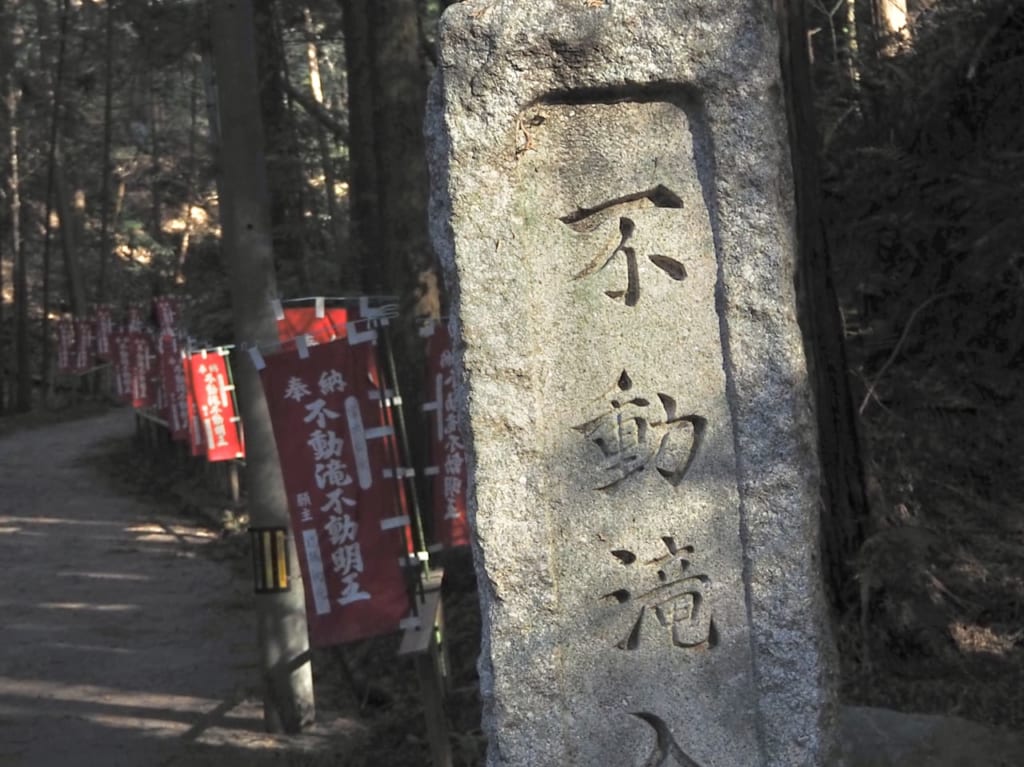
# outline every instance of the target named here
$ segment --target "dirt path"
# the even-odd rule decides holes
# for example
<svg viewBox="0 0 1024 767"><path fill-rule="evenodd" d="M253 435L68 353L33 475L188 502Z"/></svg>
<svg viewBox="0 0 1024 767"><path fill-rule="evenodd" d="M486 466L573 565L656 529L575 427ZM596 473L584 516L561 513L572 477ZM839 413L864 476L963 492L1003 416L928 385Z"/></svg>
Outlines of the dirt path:
<svg viewBox="0 0 1024 767"><path fill-rule="evenodd" d="M262 733L261 707L256 702L255 643L249 584L225 563L205 555L216 535L149 499L119 495L89 461L113 441L132 439L132 412L116 410L102 416L14 434L0 439L0 722L0 764L4 767L192 767L196 765L267 765L308 764L311 753L344 748L338 727L288 740Z"/></svg>

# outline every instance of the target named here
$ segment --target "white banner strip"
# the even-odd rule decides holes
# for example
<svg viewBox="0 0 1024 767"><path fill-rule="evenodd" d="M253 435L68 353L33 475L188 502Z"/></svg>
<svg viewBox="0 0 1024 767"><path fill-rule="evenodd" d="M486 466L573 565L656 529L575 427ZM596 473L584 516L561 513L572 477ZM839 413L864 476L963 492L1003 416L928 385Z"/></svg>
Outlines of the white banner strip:
<svg viewBox="0 0 1024 767"><path fill-rule="evenodd" d="M257 347L253 346L248 348L248 353L253 363L257 370L263 370L266 366L265 361L260 351Z"/></svg>
<svg viewBox="0 0 1024 767"><path fill-rule="evenodd" d="M330 613L331 609L322 560L316 530L303 530L303 542L311 584L311 589L314 599L316 615L322 615Z"/></svg>
<svg viewBox="0 0 1024 767"><path fill-rule="evenodd" d="M410 520L408 516L400 516L380 520L380 524L381 530L391 530L409 525Z"/></svg>
<svg viewBox="0 0 1024 767"><path fill-rule="evenodd" d="M346 323L347 329L347 336L350 344L355 345L367 342L376 342L377 338L377 331L373 328L363 331L359 331L357 321L351 321Z"/></svg>

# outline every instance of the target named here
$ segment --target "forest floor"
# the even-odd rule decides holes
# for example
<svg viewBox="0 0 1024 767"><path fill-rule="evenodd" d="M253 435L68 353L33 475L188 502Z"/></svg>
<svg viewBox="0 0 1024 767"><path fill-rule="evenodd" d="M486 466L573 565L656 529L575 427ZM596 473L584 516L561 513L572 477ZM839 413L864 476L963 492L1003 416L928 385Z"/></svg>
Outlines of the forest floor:
<svg viewBox="0 0 1024 767"><path fill-rule="evenodd" d="M1024 516L1024 395L1018 387L1019 370L1000 365L965 365L943 357L950 344L932 339L908 354L895 353L877 389L882 395L867 400L861 422L871 507L867 536L856 562L859 590L856 606L842 618L839 635L846 701L915 712L950 714L1024 731Z"/></svg>
<svg viewBox="0 0 1024 767"><path fill-rule="evenodd" d="M848 365L856 391L870 512L854 563L856 574L838 630L845 699L856 703L930 713L951 714L1024 731L1024 392L1024 264L1020 246L1024 221L1019 214L1019 182L1024 166L1024 134L1019 129L1024 83L1024 6L998 2L937 4L914 20L914 42L898 46L897 54L865 58L857 87L821 79L818 122L830 138L823 149L823 228L828 232L834 279L847 334Z"/></svg>

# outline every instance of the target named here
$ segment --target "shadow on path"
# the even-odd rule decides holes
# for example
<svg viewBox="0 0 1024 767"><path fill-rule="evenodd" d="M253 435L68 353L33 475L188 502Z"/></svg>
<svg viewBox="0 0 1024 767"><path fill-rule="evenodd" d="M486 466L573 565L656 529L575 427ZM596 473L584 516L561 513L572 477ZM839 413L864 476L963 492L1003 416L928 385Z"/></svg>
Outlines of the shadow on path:
<svg viewBox="0 0 1024 767"><path fill-rule="evenodd" d="M309 765L314 756L340 759L360 737L359 725L347 720L334 721L295 738L266 735L262 729L262 705L258 703L255 634L248 580L233 573L227 564L202 555L217 536L145 498L119 496L85 459L103 450L111 441L132 439L132 412L117 410L98 417L19 433L0 439L0 718L0 764L9 767L67 767L74 765L189 767L196 765Z"/></svg>

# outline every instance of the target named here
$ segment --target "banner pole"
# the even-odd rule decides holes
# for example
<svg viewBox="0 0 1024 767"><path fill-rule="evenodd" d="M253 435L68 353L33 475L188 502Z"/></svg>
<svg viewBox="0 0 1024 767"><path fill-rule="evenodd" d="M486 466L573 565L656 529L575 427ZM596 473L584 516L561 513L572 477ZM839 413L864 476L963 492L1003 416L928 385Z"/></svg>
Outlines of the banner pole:
<svg viewBox="0 0 1024 767"><path fill-rule="evenodd" d="M398 431L396 450L404 453L411 468L412 458L410 450L397 374L389 328L386 326L380 329L382 338L390 382L395 395L396 403L394 407L396 424ZM411 477L411 504L413 515L417 552L427 552L426 542L419 501L418 476L414 473Z"/></svg>

